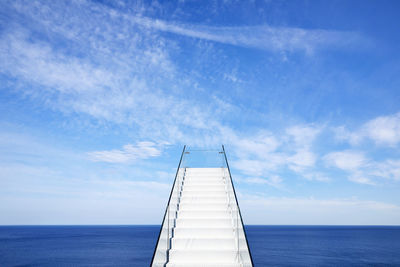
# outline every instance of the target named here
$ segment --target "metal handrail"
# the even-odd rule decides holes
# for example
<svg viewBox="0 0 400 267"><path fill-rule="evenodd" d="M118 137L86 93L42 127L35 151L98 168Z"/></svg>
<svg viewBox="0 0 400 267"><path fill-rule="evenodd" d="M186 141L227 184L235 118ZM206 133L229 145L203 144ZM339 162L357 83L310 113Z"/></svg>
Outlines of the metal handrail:
<svg viewBox="0 0 400 267"><path fill-rule="evenodd" d="M160 239L163 227L164 222L168 212L168 238L169 236L169 211L170 203L172 196L173 190L175 187L176 181L179 173L182 160L184 156L185 148L186 150L186 145L184 145L180 159L178 167L176 173L173 186L172 187L167 205L165 211L161 225L158 237L153 254L153 256L150 265L151 267L153 264L157 249ZM169 244L169 243L170 242L166 243ZM168 257L168 253L167 256ZM168 258L167 259L168 262Z"/></svg>
<svg viewBox="0 0 400 267"><path fill-rule="evenodd" d="M237 199L236 193L233 182L231 174L229 165L227 159L226 153L225 150L224 145L222 145L223 154L224 154L225 161L228 171L229 175L235 198L238 211L240 218L241 223L243 226L243 230L246 242L247 247L248 249L251 262L252 266L254 266L252 255L250 249L248 242L246 231L244 226L242 217L239 205Z"/></svg>

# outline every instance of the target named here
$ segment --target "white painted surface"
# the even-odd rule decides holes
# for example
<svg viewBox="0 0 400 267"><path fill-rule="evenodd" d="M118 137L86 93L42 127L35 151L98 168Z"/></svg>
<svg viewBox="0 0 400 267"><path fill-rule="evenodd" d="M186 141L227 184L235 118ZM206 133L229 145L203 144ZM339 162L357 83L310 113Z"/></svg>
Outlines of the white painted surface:
<svg viewBox="0 0 400 267"><path fill-rule="evenodd" d="M232 211L236 212L236 207L231 208L228 204L229 199L227 182L231 183L229 179L224 178L224 169L220 168L187 168L181 192L177 214L176 225L173 230L173 236L171 240L171 248L169 252L169 262L166 266L244 266L239 263L238 254L238 244L235 227L233 220ZM240 242L245 244L245 239Z"/></svg>
<svg viewBox="0 0 400 267"><path fill-rule="evenodd" d="M187 168L173 195L168 213L170 233L162 246L167 248L169 261L165 266L188 267L201 267L224 266L228 267L245 266L252 266L238 210L229 175L226 168ZM162 225L165 230L168 219ZM152 266L164 266L160 262ZM168 229L163 231L168 234ZM163 254L161 247L159 252Z"/></svg>

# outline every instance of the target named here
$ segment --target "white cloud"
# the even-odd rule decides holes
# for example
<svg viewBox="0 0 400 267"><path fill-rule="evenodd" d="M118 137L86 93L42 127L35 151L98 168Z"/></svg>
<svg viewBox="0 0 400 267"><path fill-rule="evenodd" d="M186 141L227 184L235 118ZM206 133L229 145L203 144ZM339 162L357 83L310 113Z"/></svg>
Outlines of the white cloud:
<svg viewBox="0 0 400 267"><path fill-rule="evenodd" d="M314 166L316 161L316 157L315 154L308 150L299 150L293 155L288 157L289 166L292 170L297 171L299 172L308 167L312 167Z"/></svg>
<svg viewBox="0 0 400 267"><path fill-rule="evenodd" d="M348 174L348 179L353 182L363 184L374 185L374 184L366 173L367 168L370 163L365 157L364 153L356 151L346 150L347 151L332 152L324 156L325 163L329 166L338 168L347 172Z"/></svg>
<svg viewBox="0 0 400 267"><path fill-rule="evenodd" d="M387 179L391 179L399 181L400 179L400 159L388 159L382 162L377 162L371 166L370 174L373 176L380 177Z"/></svg>
<svg viewBox="0 0 400 267"><path fill-rule="evenodd" d="M366 158L366 156L361 152L349 150L337 152L332 152L324 156L324 160L327 165L341 169L348 173L348 179L353 182L364 184L374 185L377 184L376 178L383 179L400 180L400 160L396 159L387 159L382 161L378 161Z"/></svg>
<svg viewBox="0 0 400 267"><path fill-rule="evenodd" d="M400 141L400 113L389 116L384 116L378 117L368 122L364 125L363 129L368 137L370 138L379 145L396 146Z"/></svg>
<svg viewBox="0 0 400 267"><path fill-rule="evenodd" d="M23 79L32 82L43 85L51 90L55 90L61 93L71 93L97 91L109 87L116 87L116 78L113 73L101 67L95 66L89 62L86 62L73 57L57 54L48 44L41 42L32 43L28 41L29 37L26 32L21 31L13 34L4 35L0 42L0 49L5 60L0 65L1 71L14 76L18 76Z"/></svg>
<svg viewBox="0 0 400 267"><path fill-rule="evenodd" d="M100 162L119 163L129 163L141 159L145 159L158 156L161 154L161 150L156 143L143 141L144 142L139 142L135 145L129 144L123 146L123 149L119 150L99 151L89 152L88 155L91 160Z"/></svg>
<svg viewBox="0 0 400 267"><path fill-rule="evenodd" d="M358 145L362 140L364 136L359 132L351 132L347 130L344 126L340 126L333 129L333 130L335 134L335 138L340 141L346 141L350 143L352 145Z"/></svg>
<svg viewBox="0 0 400 267"><path fill-rule="evenodd" d="M295 125L297 126L288 127L290 128L286 129L286 134L292 138L294 142L295 148L301 148L310 146L315 139L321 131L322 129L323 128L319 127L308 125Z"/></svg>
<svg viewBox="0 0 400 267"><path fill-rule="evenodd" d="M379 160L369 159L365 158L365 153L346 150L346 151L330 153L324 157L325 161L328 165L343 169L349 173L349 180L358 183L374 185L378 183L378 179L383 183L382 179L399 180L400 176L399 160L395 158L387 158L383 157ZM368 139L375 143L377 147L396 148L400 142L400 112L392 115L377 117L368 121L355 130L351 131L343 126L335 128L336 139L349 142L352 146L359 146Z"/></svg>
<svg viewBox="0 0 400 267"><path fill-rule="evenodd" d="M232 162L232 166L237 169L249 175L255 175L259 176L263 175L264 171L265 170L267 166L266 166L265 162L258 160L238 159L240 160L234 161Z"/></svg>
<svg viewBox="0 0 400 267"><path fill-rule="evenodd" d="M374 185L376 184L369 178L368 179L367 175L363 173L365 172L359 171L352 173L348 178L350 181L361 184Z"/></svg>
<svg viewBox="0 0 400 267"><path fill-rule="evenodd" d="M168 140L172 143L183 142L199 145L215 144L228 140L237 156L232 165L251 177L246 182L280 187L284 176L278 172L289 168L311 181L328 181L326 174L314 171L320 157L313 151L313 143L323 128L315 125L297 125L279 133L264 131L247 134L240 134L222 123L220 115L241 111L237 107L215 96L207 98L205 104L193 98L190 90L199 84L180 69L173 57L182 48L163 31L186 37L244 47L251 47L275 52L298 51L309 53L322 48L344 47L358 42L363 38L354 33L279 27L265 25L248 27L214 27L156 20L136 14L127 14L90 1L66 2L10 1L10 7L31 23L32 27L26 27L26 21L13 21L6 25L0 37L0 73L20 82L14 87L17 94L34 100L50 109L74 115L68 118L76 118L76 114L108 124L132 127L138 140ZM370 183L375 176L399 181L399 160L389 160L374 164L365 159L350 158L350 163L334 157L332 165L350 172L349 179L360 183ZM163 150L163 143L139 142L116 149L90 152L86 155L93 161L115 163L128 163L160 156ZM399 116L379 117L362 127L362 135L372 139L378 144L393 146L399 143ZM92 196L102 197L141 194L136 190L120 192L120 188L140 188L164 190L169 186L155 181L118 181L105 183L101 193L91 192ZM27 177L34 176L39 177L44 173L53 178L69 170L56 172L36 166L24 167L1 167L11 177L19 169ZM223 70L225 80L241 83L238 71ZM157 179L174 178L167 171L153 172ZM40 158L55 158L67 154L55 153ZM16 152L15 148L11 146L7 151ZM110 187L116 187L113 192L106 191ZM365 166L369 172L363 171L358 171ZM12 136L3 139L8 143ZM47 192L57 192L47 187ZM30 149L42 153L42 149ZM81 161L77 158L68 162ZM27 149L24 145L19 152Z"/></svg>
<svg viewBox="0 0 400 267"><path fill-rule="evenodd" d="M235 138L235 145L236 153L245 156L255 156L260 158L264 157L269 153L276 150L279 147L280 143L275 136L268 132L262 132L250 138Z"/></svg>
<svg viewBox="0 0 400 267"><path fill-rule="evenodd" d="M249 158L245 155L236 154L239 159L232 161L232 166L240 170L247 175L264 176L268 174L272 171L275 171L285 165L286 162L284 154L276 152L277 153L267 153L259 157L253 158Z"/></svg>
<svg viewBox="0 0 400 267"><path fill-rule="evenodd" d="M70 114L77 114L97 120L102 124L114 123L135 128L139 138L167 139L172 142L209 143L221 143L219 116L233 110L232 105L216 97L211 98L206 107L191 98L183 99L182 94L186 87L191 87L191 81L181 74L177 75L174 63L169 57L169 52L166 43L174 45L155 33L134 25L128 29L115 19L115 16L108 17L108 9L101 6L91 5L85 2L85 12L91 13L95 9L93 18L83 25L75 23L80 20L81 13L66 15L71 21L59 20L55 11L47 14L43 2L25 6L16 4L16 9L32 18L39 24L46 25L48 33L67 38L68 46L79 46L79 51L84 52L91 57L76 56L74 51L59 50L42 40L38 40L30 32L17 28L4 35L1 44L4 48L6 60L2 61L2 71L27 83L21 86L30 97L41 100L47 107ZM120 33L121 37L116 40L114 35ZM66 7L66 13L71 12L72 8ZM43 22L43 16L49 19Z"/></svg>
<svg viewBox="0 0 400 267"><path fill-rule="evenodd" d="M313 180L323 182L327 182L331 181L331 178L330 178L325 174L319 172L315 172L311 171L302 174L304 178L308 180L313 181Z"/></svg>
<svg viewBox="0 0 400 267"><path fill-rule="evenodd" d="M273 27L268 25L250 26L226 27L217 27L197 25L191 25L155 20L146 17L128 16L124 15L130 20L142 26L185 36L238 46L251 47L268 50L279 51L292 51L299 50L311 53L317 49L329 47L330 48L334 47L339 48L348 47L366 40L359 34L354 32L334 31L314 29L308 29L284 27Z"/></svg>
<svg viewBox="0 0 400 267"><path fill-rule="evenodd" d="M278 135L267 132L258 133L252 136L248 136L244 138L239 138L235 136L231 138L235 151L235 153L238 159L232 162L232 166L247 175L255 177L258 179L262 179L278 173L287 167L301 176L311 181L325 181L329 180L323 174L316 175L313 173L318 157L312 150L313 143L324 127L312 125L296 125L286 129L283 134Z"/></svg>
<svg viewBox="0 0 400 267"><path fill-rule="evenodd" d="M361 152L346 150L348 151L332 152L324 156L324 160L329 166L333 166L343 170L350 171L354 171L359 169L359 168L364 166L367 162L367 161L363 153Z"/></svg>
<svg viewBox="0 0 400 267"><path fill-rule="evenodd" d="M92 164L85 159L76 146L67 145L58 139L54 140L39 138L32 133L28 134L25 127L18 126L15 134L10 129L6 132L0 131L0 178L0 203L8 203L0 206L0 224L133 224L160 223L174 175L170 176L168 180L163 180L162 175L154 170L161 169L157 162L152 164L152 171L138 164L134 166L125 164L116 165L102 164ZM142 152L148 156L156 156L158 152L152 149L152 144L144 142L137 147L146 147ZM126 151L140 151L128 147Z"/></svg>
<svg viewBox="0 0 400 267"><path fill-rule="evenodd" d="M123 13L103 5L85 1L68 3L10 2L13 9L29 18L40 29L47 34L46 38L39 38L21 24L7 30L0 40L2 55L6 59L0 62L1 71L24 82L19 88L24 88L25 94L37 99L52 109L59 110L68 114L74 113L93 118L103 123L117 123L135 128L140 138L167 139L172 142L215 143L221 142L223 127L218 116L226 113L230 110L219 109L221 100L213 99L205 106L189 98L182 99L182 92L196 83L179 71L170 55L176 48L176 43L158 32L163 31L206 40L248 47L256 47L269 50L312 50L321 45L335 45L344 42L339 40L343 33L317 30L306 30L291 28L275 28L268 26L242 27L213 27L197 25L190 25L151 19L138 14ZM255 141L245 138L236 144L241 144L243 151L250 150L260 154L273 151L280 145L271 134L266 133ZM303 142L313 133L305 129L290 130L297 141L304 134ZM272 164L280 164L281 155L268 155L266 159L273 159ZM65 44L62 48L50 44L46 39L54 39ZM301 162L294 157L293 165ZM85 23L80 23L84 17Z"/></svg>
<svg viewBox="0 0 400 267"><path fill-rule="evenodd" d="M255 177L249 178L244 179L244 182L251 184L263 184L279 188L283 187L282 186L283 179L277 175L273 175L266 179L264 178Z"/></svg>
<svg viewBox="0 0 400 267"><path fill-rule="evenodd" d="M232 162L232 166L244 172L246 175L259 176L265 175L269 170L273 170L275 169L284 163L284 157L280 153L275 151L280 147L281 143L275 136L268 132L263 131L251 136L243 137L239 137L232 133L231 132L229 140L232 144L237 159Z"/></svg>
<svg viewBox="0 0 400 267"><path fill-rule="evenodd" d="M317 160L317 156L311 151L312 145L315 140L322 130L322 127L313 126L307 125L296 125L286 129L287 149L295 151L295 153L287 156L286 160L289 167L291 169L294 171L304 175L306 169L314 167Z"/></svg>
<svg viewBox="0 0 400 267"><path fill-rule="evenodd" d="M350 131L346 128L344 126L338 127L335 129L337 140L343 140L347 141L353 145L359 145L363 140L368 139L372 140L376 145L381 146L396 147L400 142L400 112L392 115L384 116L377 117L363 124L359 129L354 131Z"/></svg>

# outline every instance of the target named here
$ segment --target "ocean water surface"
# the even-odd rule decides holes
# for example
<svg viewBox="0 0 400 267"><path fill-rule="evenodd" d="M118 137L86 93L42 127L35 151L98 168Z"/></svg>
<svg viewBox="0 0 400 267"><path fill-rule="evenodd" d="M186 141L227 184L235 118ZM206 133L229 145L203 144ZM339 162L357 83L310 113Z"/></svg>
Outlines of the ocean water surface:
<svg viewBox="0 0 400 267"><path fill-rule="evenodd" d="M0 226L0 266L149 266L159 231L159 226ZM400 227L394 226L246 226L249 243L255 266L400 266Z"/></svg>

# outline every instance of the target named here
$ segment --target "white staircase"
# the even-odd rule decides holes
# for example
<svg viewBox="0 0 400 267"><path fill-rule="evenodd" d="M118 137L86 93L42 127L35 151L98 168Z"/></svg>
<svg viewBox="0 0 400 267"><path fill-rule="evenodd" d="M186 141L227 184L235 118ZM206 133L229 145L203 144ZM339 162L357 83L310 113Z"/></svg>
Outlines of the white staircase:
<svg viewBox="0 0 400 267"><path fill-rule="evenodd" d="M166 266L240 266L238 259L237 241L235 243L235 230L233 226L231 213L228 206L229 198L226 188L226 181L223 176L221 168L187 168L180 196L176 221L176 225L173 230L173 236L171 240L171 248L169 252L169 260Z"/></svg>
<svg viewBox="0 0 400 267"><path fill-rule="evenodd" d="M159 238L151 266L184 267L207 267L218 266L235 267L240 266L251 267L252 263L233 187L228 168L179 168L165 215Z"/></svg>

